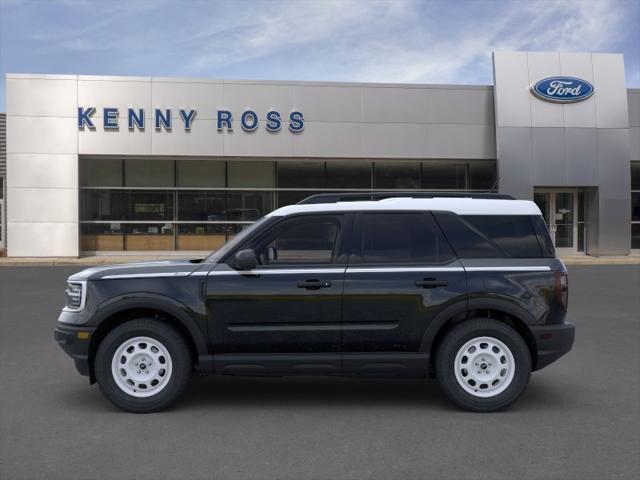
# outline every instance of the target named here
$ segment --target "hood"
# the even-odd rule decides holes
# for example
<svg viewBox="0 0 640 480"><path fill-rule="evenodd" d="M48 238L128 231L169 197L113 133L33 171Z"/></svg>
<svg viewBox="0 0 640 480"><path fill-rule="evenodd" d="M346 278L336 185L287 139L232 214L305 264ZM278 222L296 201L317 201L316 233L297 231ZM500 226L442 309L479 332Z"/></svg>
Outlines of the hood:
<svg viewBox="0 0 640 480"><path fill-rule="evenodd" d="M177 259L175 260L149 261L121 264L98 266L85 269L69 277L69 280L77 281L125 278L131 278L138 276L141 278L159 276L157 277L186 276L196 271L204 265L201 259Z"/></svg>

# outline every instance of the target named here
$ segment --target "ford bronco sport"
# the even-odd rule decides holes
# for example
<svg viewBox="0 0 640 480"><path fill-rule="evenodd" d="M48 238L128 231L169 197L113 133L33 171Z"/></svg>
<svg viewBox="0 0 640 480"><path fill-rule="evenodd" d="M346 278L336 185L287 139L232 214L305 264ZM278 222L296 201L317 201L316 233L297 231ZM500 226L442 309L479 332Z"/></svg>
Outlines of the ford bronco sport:
<svg viewBox="0 0 640 480"><path fill-rule="evenodd" d="M448 397L461 408L481 412L500 410L513 403L525 390L532 372L548 365L572 349L575 327L565 320L568 295L567 270L556 255L540 211L533 202L516 200L503 195L396 193L391 194L319 194L266 215L205 259L158 261L89 268L68 278L67 299L55 330L56 340L73 359L79 372L98 384L107 399L129 412L155 412L172 404L184 389L193 371L224 375L326 375L396 377L436 377Z"/></svg>

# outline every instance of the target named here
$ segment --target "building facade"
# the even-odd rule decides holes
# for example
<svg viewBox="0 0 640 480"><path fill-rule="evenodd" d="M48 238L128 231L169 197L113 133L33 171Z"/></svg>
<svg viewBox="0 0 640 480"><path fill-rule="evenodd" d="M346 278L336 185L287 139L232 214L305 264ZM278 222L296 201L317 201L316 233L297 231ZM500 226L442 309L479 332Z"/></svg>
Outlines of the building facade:
<svg viewBox="0 0 640 480"><path fill-rule="evenodd" d="M493 56L494 85L419 85L311 82L215 81L196 79L62 75L7 75L6 187L1 192L3 238L9 256L76 256L92 253L212 251L258 217L317 192L394 190L497 191L538 202L559 252L568 254L625 255L640 247L640 89L626 89L622 54L496 52Z"/></svg>

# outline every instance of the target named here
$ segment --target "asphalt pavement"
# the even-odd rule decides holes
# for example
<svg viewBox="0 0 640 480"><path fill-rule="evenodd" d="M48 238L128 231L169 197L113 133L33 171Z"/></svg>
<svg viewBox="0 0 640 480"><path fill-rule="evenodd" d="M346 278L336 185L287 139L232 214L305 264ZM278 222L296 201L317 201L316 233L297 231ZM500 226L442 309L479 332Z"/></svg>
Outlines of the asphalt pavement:
<svg viewBox="0 0 640 480"><path fill-rule="evenodd" d="M458 411L447 402L436 381L320 378L309 377L270 379L211 377L195 377L183 397L172 410L147 416L122 413L103 398L97 386L77 374L72 363L53 340L53 328L63 301L64 279L80 267L0 267L0 479L14 479L154 479L333 479L521 479L640 479L640 265L602 266L570 266L570 315L577 325L575 349L556 363L534 374L525 395L507 412L479 414Z"/></svg>

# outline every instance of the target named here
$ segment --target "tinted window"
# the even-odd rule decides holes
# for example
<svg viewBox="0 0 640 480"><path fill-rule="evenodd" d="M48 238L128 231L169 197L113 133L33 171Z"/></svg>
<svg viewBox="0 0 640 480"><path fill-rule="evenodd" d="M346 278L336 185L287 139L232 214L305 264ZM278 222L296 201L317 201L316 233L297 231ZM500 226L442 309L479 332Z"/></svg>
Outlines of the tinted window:
<svg viewBox="0 0 640 480"><path fill-rule="evenodd" d="M485 237L467 223L463 221L461 217L452 213L434 213L435 217L442 228L449 241L451 242L459 257L464 258L490 258L503 257L506 255L500 250Z"/></svg>
<svg viewBox="0 0 640 480"><path fill-rule="evenodd" d="M267 243L256 251L263 264L280 264L303 263L309 264L326 263L331 263L335 257L340 228L339 220L332 216L319 215L315 216L292 219L276 229L272 236L267 235Z"/></svg>
<svg viewBox="0 0 640 480"><path fill-rule="evenodd" d="M420 213L366 213L359 216L360 234L359 239L360 247L360 256L363 263L441 263L453 259L454 254L430 214Z"/></svg>
<svg viewBox="0 0 640 480"><path fill-rule="evenodd" d="M478 215L474 216L463 216L464 220L474 227L486 237L495 243L507 256L517 258L540 257L541 253L537 238L529 217L520 215L498 215L494 216L484 215Z"/></svg>
<svg viewBox="0 0 640 480"><path fill-rule="evenodd" d="M437 218L460 257L467 258L510 257L515 258L522 258L541 257L541 251L537 236L529 216L515 215L487 215L459 216L452 214L437 214Z"/></svg>

